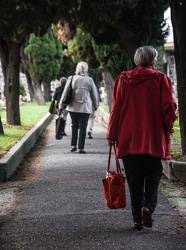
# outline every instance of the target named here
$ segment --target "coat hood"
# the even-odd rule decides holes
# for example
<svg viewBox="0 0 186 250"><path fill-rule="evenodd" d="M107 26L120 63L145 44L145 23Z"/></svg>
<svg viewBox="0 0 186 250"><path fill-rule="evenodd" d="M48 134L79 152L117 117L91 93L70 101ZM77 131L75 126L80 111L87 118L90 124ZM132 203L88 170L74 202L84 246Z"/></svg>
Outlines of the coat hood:
<svg viewBox="0 0 186 250"><path fill-rule="evenodd" d="M138 67L137 67L133 70L128 71L124 72L121 73L121 77L124 81L126 84L130 85L135 85L143 83L145 81L154 79L159 77L160 76L160 72L156 70L149 68L140 66Z"/></svg>

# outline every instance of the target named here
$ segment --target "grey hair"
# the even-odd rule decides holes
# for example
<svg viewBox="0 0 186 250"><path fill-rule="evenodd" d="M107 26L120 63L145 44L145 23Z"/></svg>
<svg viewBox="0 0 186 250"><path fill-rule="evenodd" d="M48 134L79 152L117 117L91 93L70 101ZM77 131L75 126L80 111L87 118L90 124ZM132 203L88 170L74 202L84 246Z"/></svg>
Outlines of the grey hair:
<svg viewBox="0 0 186 250"><path fill-rule="evenodd" d="M146 67L155 65L157 61L158 52L157 51L154 47L150 46L142 46L144 47L139 47L136 51L134 57L134 63L138 66L142 66Z"/></svg>
<svg viewBox="0 0 186 250"><path fill-rule="evenodd" d="M60 81L61 85L65 85L67 81L67 78L63 77L59 79L61 80Z"/></svg>
<svg viewBox="0 0 186 250"><path fill-rule="evenodd" d="M88 64L85 62L82 61L77 64L75 74L78 75L88 75Z"/></svg>

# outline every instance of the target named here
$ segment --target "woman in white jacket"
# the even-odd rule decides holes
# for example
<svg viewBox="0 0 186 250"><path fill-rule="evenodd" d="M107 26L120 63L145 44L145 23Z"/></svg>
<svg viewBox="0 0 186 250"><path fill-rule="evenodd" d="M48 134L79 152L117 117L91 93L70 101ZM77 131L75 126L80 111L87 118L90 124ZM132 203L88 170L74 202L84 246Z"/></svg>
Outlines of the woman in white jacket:
<svg viewBox="0 0 186 250"><path fill-rule="evenodd" d="M77 140L78 144L79 153L86 153L84 149L85 143L86 133L89 116L95 110L98 108L98 98L97 89L94 82L92 78L88 76L88 64L85 62L79 62L76 67L76 71L73 77L72 86L73 91L72 100L70 104L65 108L69 113L71 117L72 123L72 129L71 148L71 152L77 151ZM66 93L70 87L71 77L69 77L62 95L59 105L59 109L64 109L62 101ZM79 136L77 135L79 130Z"/></svg>

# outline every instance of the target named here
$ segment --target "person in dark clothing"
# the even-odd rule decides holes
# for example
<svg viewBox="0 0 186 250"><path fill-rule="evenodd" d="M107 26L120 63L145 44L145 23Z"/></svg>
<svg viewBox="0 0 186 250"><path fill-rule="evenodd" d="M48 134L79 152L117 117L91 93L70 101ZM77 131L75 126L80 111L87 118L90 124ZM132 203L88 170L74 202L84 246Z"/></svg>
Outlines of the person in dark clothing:
<svg viewBox="0 0 186 250"><path fill-rule="evenodd" d="M62 84L58 87L57 87L54 93L53 99L57 101L56 103L56 107L58 110L58 106L63 92L65 87L66 81L67 83L67 78L63 77L60 79L60 84Z"/></svg>
<svg viewBox="0 0 186 250"><path fill-rule="evenodd" d="M58 87L57 87L54 93L53 99L56 100L56 104L57 114L59 111L59 103L63 92L67 81L67 78L63 77L60 80L60 84L62 84ZM63 111L63 118L65 119L65 123L64 128L65 130L67 116L68 114L68 112L65 108ZM63 136L66 136L66 134L64 130Z"/></svg>

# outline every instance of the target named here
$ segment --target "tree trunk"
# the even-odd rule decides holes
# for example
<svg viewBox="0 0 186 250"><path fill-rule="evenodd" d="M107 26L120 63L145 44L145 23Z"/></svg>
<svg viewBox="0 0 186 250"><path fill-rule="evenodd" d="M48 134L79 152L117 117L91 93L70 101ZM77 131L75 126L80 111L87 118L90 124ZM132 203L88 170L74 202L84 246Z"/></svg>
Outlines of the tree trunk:
<svg viewBox="0 0 186 250"><path fill-rule="evenodd" d="M21 125L20 117L19 100L19 81L20 59L20 49L21 45L16 43L9 40L4 41L6 40L1 39L0 42L0 53L2 64L2 69L4 77L5 87L6 109L7 119L7 123L11 125Z"/></svg>
<svg viewBox="0 0 186 250"><path fill-rule="evenodd" d="M106 95L106 99L105 106L106 104L109 108L109 112L111 110L112 100L112 93L114 81L111 75L108 71L103 71L102 75L103 75L104 86L105 88Z"/></svg>
<svg viewBox="0 0 186 250"><path fill-rule="evenodd" d="M98 102L102 101L101 100L99 92L100 86L100 75L96 73L93 78L97 89L98 97Z"/></svg>
<svg viewBox="0 0 186 250"><path fill-rule="evenodd" d="M36 102L40 105L45 105L45 101L43 93L41 87L41 83L35 80L33 80L33 85L35 94Z"/></svg>
<svg viewBox="0 0 186 250"><path fill-rule="evenodd" d="M44 98L46 102L50 102L52 98L50 90L50 83L42 82L43 83L44 93Z"/></svg>
<svg viewBox="0 0 186 250"><path fill-rule="evenodd" d="M0 134L3 135L4 135L4 132L2 123L1 118L1 114L0 116Z"/></svg>
<svg viewBox="0 0 186 250"><path fill-rule="evenodd" d="M30 96L31 101L36 101L35 96L34 90L32 82L32 79L28 71L26 70L28 69L25 69L25 73L27 80L28 87L28 91Z"/></svg>
<svg viewBox="0 0 186 250"><path fill-rule="evenodd" d="M21 48L21 59L22 67L24 68L24 72L26 76L27 79L28 89L31 101L35 101L36 102L35 94L33 84L32 79L29 72L29 65L28 56L26 56L25 52L24 54L25 43Z"/></svg>
<svg viewBox="0 0 186 250"><path fill-rule="evenodd" d="M185 110L186 104L186 45L186 36L185 21L186 5L185 1L178 1L170 0L171 12L171 18L173 27L174 41L174 50L176 67L177 77L178 102L179 110L180 128L181 138L182 154L186 156L186 114Z"/></svg>

